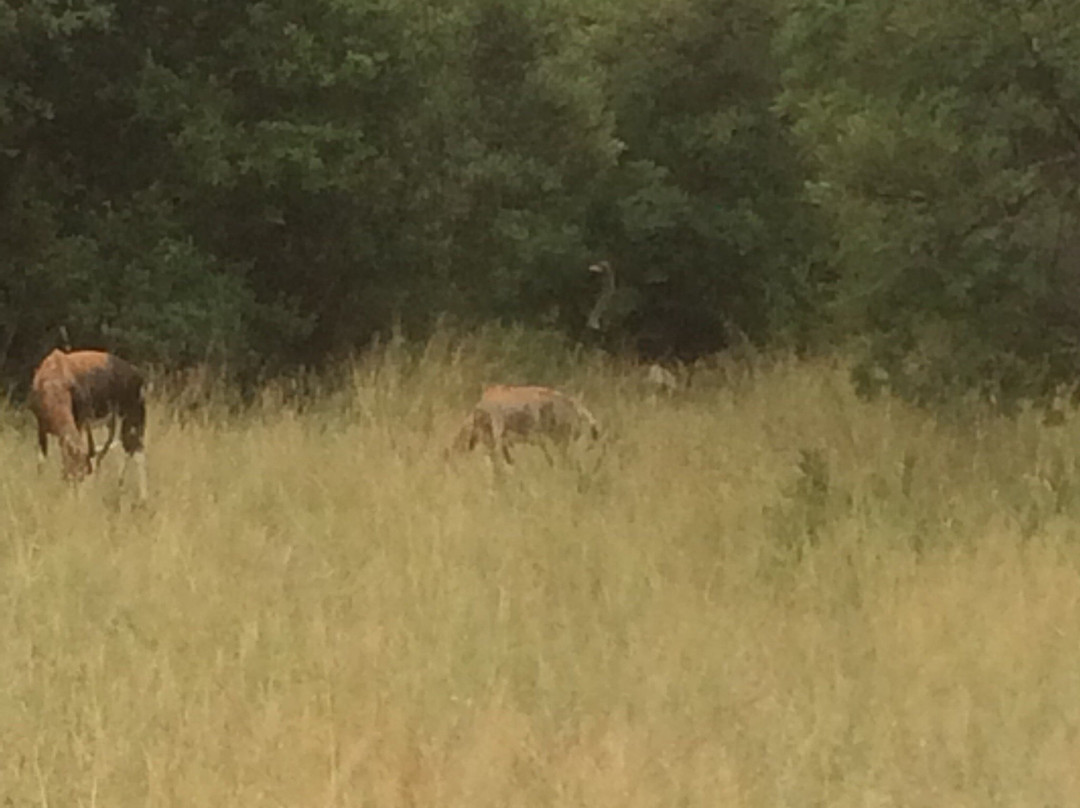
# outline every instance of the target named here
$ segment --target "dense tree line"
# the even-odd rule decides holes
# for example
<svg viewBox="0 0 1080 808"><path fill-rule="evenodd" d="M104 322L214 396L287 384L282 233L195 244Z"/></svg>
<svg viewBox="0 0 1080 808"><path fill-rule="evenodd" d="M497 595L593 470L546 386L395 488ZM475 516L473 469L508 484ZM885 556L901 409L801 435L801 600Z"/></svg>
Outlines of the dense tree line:
<svg viewBox="0 0 1080 808"><path fill-rule="evenodd" d="M1075 176L1080 166L1080 25L1065 0L1004 4L960 0L463 0L442 4L410 0L171 0L0 0L0 373L21 379L65 325L73 340L172 365L209 361L246 371L313 365L363 346L393 327L420 337L446 316L463 327L496 320L550 328L618 350L685 359L723 348L731 339L862 346L860 379L926 401L971 389L1004 400L1045 395L1070 380L1080 352L1080 253ZM602 280L585 268L604 259L616 270L617 286L602 335L585 327Z"/></svg>

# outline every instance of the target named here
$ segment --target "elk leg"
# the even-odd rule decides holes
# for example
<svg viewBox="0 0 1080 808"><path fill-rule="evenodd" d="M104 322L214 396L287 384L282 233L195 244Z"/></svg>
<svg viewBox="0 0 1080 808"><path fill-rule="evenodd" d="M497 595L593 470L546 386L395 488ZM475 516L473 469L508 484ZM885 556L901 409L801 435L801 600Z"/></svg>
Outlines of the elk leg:
<svg viewBox="0 0 1080 808"><path fill-rule="evenodd" d="M148 489L145 459L145 454L143 450L139 450L133 454L133 460L136 465L138 492L140 501L146 501L148 497Z"/></svg>
<svg viewBox="0 0 1080 808"><path fill-rule="evenodd" d="M108 434L105 443L97 457L97 466L99 469L104 457L111 447L115 439L117 420L117 416L114 411L110 417L108 423Z"/></svg>
<svg viewBox="0 0 1080 808"><path fill-rule="evenodd" d="M138 497L140 501L146 501L148 497L148 490L145 460L145 453L141 448L127 454L121 469L118 485L122 490L124 483L129 463L134 463L136 471L136 479L138 491Z"/></svg>
<svg viewBox="0 0 1080 808"><path fill-rule="evenodd" d="M88 423L85 428L85 432L87 441L88 452L87 457L87 463L89 466L89 470L92 472L94 468L95 446L91 427Z"/></svg>
<svg viewBox="0 0 1080 808"><path fill-rule="evenodd" d="M508 465L512 465L513 462L505 436L505 426L501 417L493 416L491 424L492 448L496 453L501 453Z"/></svg>

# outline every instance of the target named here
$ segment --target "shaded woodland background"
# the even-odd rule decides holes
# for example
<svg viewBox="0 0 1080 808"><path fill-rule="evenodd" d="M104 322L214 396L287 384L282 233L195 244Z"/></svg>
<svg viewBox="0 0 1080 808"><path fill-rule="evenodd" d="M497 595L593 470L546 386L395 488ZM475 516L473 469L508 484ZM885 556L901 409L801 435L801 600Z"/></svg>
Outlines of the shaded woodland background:
<svg viewBox="0 0 1080 808"><path fill-rule="evenodd" d="M107 347L139 361L175 367L208 362L247 379L326 364L392 332L421 340L440 323L466 329L494 321L557 332L571 340L648 358L690 360L747 339L757 345L854 352L856 378L865 391L882 385L923 404L975 393L1005 405L1046 398L1072 384L1080 361L1080 22L1073 2L956 0L461 0L450 4L401 0L176 0L172 2L0 1L0 376L14 393L65 325L74 344ZM585 327L601 281L585 268L602 259L615 267L619 283L601 334Z"/></svg>

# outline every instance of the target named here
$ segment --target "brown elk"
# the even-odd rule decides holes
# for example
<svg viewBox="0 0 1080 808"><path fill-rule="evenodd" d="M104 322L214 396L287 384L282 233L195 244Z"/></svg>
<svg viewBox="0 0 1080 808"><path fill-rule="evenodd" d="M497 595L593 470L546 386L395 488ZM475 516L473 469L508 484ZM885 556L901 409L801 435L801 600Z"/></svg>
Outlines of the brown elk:
<svg viewBox="0 0 1080 808"><path fill-rule="evenodd" d="M142 374L129 363L113 355L98 351L77 351L69 353L55 349L39 365L33 377L30 402L38 426L39 465L47 457L49 434L57 437L61 451L63 477L76 482L93 472L96 459L98 467L113 442L119 418L121 441L129 460L133 460L137 468L140 499L145 499L147 492L145 472L144 439L146 417ZM92 428L103 421L109 425L108 437L100 452L95 452Z"/></svg>
<svg viewBox="0 0 1080 808"><path fill-rule="evenodd" d="M585 434L594 439L599 438L599 428L596 419L582 404L564 393L547 387L529 386L493 385L486 387L480 400L465 419L451 447L458 452L470 451L482 442L494 456L501 454L508 464L513 462L510 452L511 443L546 438L565 445L574 438Z"/></svg>

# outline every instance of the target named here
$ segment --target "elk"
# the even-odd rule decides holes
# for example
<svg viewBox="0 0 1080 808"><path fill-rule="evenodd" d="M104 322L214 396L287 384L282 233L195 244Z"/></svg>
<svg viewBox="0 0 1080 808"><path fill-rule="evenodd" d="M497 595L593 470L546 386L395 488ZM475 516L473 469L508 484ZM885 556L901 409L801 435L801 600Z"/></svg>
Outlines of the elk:
<svg viewBox="0 0 1080 808"><path fill-rule="evenodd" d="M596 419L582 404L564 393L550 388L537 386L493 385L485 388L480 400L465 419L451 447L456 452L472 451L478 443L483 443L494 457L500 453L509 465L513 463L510 451L510 444L544 437L564 445L574 438L585 434L594 440L599 437L599 429Z"/></svg>
<svg viewBox="0 0 1080 808"><path fill-rule="evenodd" d="M144 449L145 409L142 375L134 366L116 356L100 351L69 351L53 350L38 366L32 380L30 406L36 418L38 430L39 466L46 460L49 434L57 437L61 449L62 473L65 479L76 483L94 471L96 459L97 467L113 443L119 418L121 442L127 454L121 480L130 459L134 461L137 469L140 500L147 496ZM92 428L103 421L109 425L108 437L101 451L95 453Z"/></svg>
<svg viewBox="0 0 1080 808"><path fill-rule="evenodd" d="M645 382L654 390L668 394L672 394L678 391L682 386L679 379L673 371L658 363L654 362L648 366L645 378Z"/></svg>
<svg viewBox="0 0 1080 808"><path fill-rule="evenodd" d="M610 261L602 260L587 267L590 272L600 275L602 279L601 289L587 320L587 327L605 338L608 332L619 329L619 325L638 307L633 302L633 296L620 298L620 290L617 283L615 270ZM686 387L688 382L679 362L672 362L669 358L666 364L654 360L647 366L643 379L644 384L652 391L670 395Z"/></svg>

